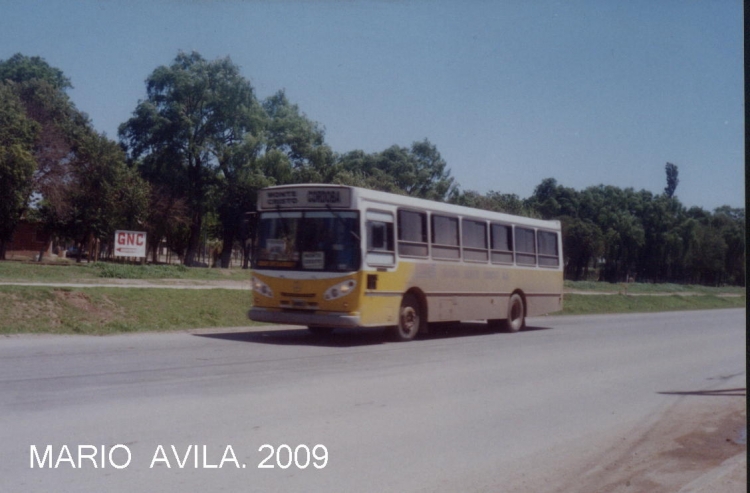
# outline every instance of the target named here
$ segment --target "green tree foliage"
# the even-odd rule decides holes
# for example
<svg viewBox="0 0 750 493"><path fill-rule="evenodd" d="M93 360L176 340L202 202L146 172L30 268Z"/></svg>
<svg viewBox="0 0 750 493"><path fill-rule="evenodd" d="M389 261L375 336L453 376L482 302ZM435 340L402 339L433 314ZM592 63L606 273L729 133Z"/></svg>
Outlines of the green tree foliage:
<svg viewBox="0 0 750 493"><path fill-rule="evenodd" d="M579 197L577 192L571 188L567 188L557 184L557 181L553 178L544 179L536 188L534 192L528 201L528 206L535 210L544 218L552 218L562 216L575 216L579 208Z"/></svg>
<svg viewBox="0 0 750 493"><path fill-rule="evenodd" d="M84 247L94 240L103 240L106 244L113 237L115 229L142 229L148 209L149 185L138 175L137 171L127 167L123 150L114 142L102 135L90 131L78 137L71 160L68 178L59 191L58 201L54 203L44 199L41 204L41 215L47 223L50 229L66 237L71 238Z"/></svg>
<svg viewBox="0 0 750 493"><path fill-rule="evenodd" d="M249 255L249 243L251 232L246 227L248 213L255 211L259 189L274 183L272 178L265 175L261 170L267 160L287 162L281 152L272 152L263 156L258 155L254 138L250 138L246 145L236 147L234 154L223 164L223 170L216 196L218 201L216 207L222 227L221 236L222 240L221 263L222 268L228 268L231 260L231 254L235 241L239 240L245 256Z"/></svg>
<svg viewBox="0 0 750 493"><path fill-rule="evenodd" d="M656 195L644 190L637 192L630 188L623 189L612 186L589 187L580 192L561 186L552 178L543 180L526 203L543 217L561 219L563 226L563 246L567 278L576 280L587 277L590 267L598 268L602 281L619 282L634 280L656 282L694 282L708 284L732 283L744 285L745 226L743 209L719 208L712 214L700 208L685 209L678 199L668 193ZM676 187L676 168L674 166L671 183Z"/></svg>
<svg viewBox="0 0 750 493"><path fill-rule="evenodd" d="M158 186L158 201L174 204L184 203L189 215L189 237L184 255L184 263L192 266L202 234L205 215L216 211L221 225L219 235L222 239L221 265L227 268L236 239L246 245L246 214L254 210L258 188L274 184L324 181L324 176L333 160L333 152L324 143L324 133L320 125L310 120L280 91L261 103L257 100L251 85L228 58L208 61L194 51L190 54L180 53L169 67L158 67L147 79L147 99L139 103L132 117L118 129L121 138L146 179ZM156 230L184 231L178 214L174 227L164 224L165 217L153 218Z"/></svg>
<svg viewBox="0 0 750 493"><path fill-rule="evenodd" d="M715 209L711 223L714 232L718 231L726 246L726 250L720 283L738 284L745 285L746 259L745 253L746 247L746 229L745 210L723 206Z"/></svg>
<svg viewBox="0 0 750 493"><path fill-rule="evenodd" d="M745 210L723 206L712 213L696 206L687 210L677 198L666 193L655 195L649 191L601 185L579 191L561 185L553 178L546 178L540 183L528 199L520 199L514 194L502 194L492 191L483 195L473 191L454 191L450 202L461 205L531 217L561 220L562 226L565 278L573 280L596 278L612 282L635 280L643 282L665 282L745 285Z"/></svg>
<svg viewBox="0 0 750 493"><path fill-rule="evenodd" d="M176 199L182 199L188 208L190 219L190 233L184 263L192 266L199 246L204 216L208 210L211 196L220 179L231 180L236 147L248 143L247 137L261 133L264 123L263 112L255 97L252 87L229 58L208 61L195 52L189 54L180 52L170 66L159 66L147 79L147 99L139 103L131 119L119 128L120 136L128 146L132 158L140 161L141 170L146 178L169 192Z"/></svg>
<svg viewBox="0 0 750 493"><path fill-rule="evenodd" d="M335 168L330 179L331 183L354 186L395 193L405 194L405 191L401 190L396 183L394 177L390 176L385 170L380 168L379 162L380 158L380 153L376 153L368 154L360 150L354 150L337 157Z"/></svg>
<svg viewBox="0 0 750 493"><path fill-rule="evenodd" d="M539 217L539 213L531 208L516 194L506 194L496 191L490 191L485 196L475 191L460 191L456 190L450 198L450 202L459 205L487 210L529 217Z"/></svg>
<svg viewBox="0 0 750 493"><path fill-rule="evenodd" d="M0 259L5 259L6 245L11 240L16 227L27 204L32 188L32 179L37 166L33 154L33 149L40 126L27 117L14 83L0 81Z"/></svg>
<svg viewBox="0 0 750 493"><path fill-rule="evenodd" d="M243 253L245 267L248 261L253 230L249 227L248 213L255 211L258 190L266 186L296 183L317 183L330 181L335 157L333 152L324 140L324 131L321 125L311 120L294 104L289 101L283 89L262 102L264 124L260 133L248 137L243 146L238 146L228 169L224 174L227 179L221 188L217 209L223 224L221 262L222 267L228 267L233 244L238 240Z"/></svg>
<svg viewBox="0 0 750 493"><path fill-rule="evenodd" d="M331 164L330 159L332 154L324 142L324 131L319 124L309 119L300 111L298 106L289 101L284 91L280 91L266 99L262 105L267 118L267 125L265 135L265 153L279 152L286 157L291 168L298 171L309 167L319 173L321 179L326 167ZM288 176L289 181L300 182L296 177Z"/></svg>
<svg viewBox="0 0 750 493"><path fill-rule="evenodd" d="M5 61L0 61L0 80L13 84L23 106L26 116L38 124L38 133L33 152L37 167L34 177L33 191L54 201L59 183L65 180L67 175L69 158L76 134L89 123L86 117L77 110L64 91L72 87L68 78L63 75L62 71L49 65L41 57L29 57L17 54Z"/></svg>
<svg viewBox="0 0 750 493"><path fill-rule="evenodd" d="M0 80L17 95L25 117L35 123L36 135L31 152L34 163L31 185L24 188L23 206L21 210L24 214L32 198L43 200L58 207L62 207L63 195L62 191L70 180L69 173L76 133L87 123L86 117L78 111L69 99L65 90L73 86L60 70L50 66L41 57L28 57L21 54L17 54L7 60L0 62ZM32 209L27 216L38 217L36 209Z"/></svg>
<svg viewBox="0 0 750 493"><path fill-rule="evenodd" d="M587 279L589 275L589 269L604 252L604 236L600 228L591 219L583 219L576 217L565 216L560 218L562 223L563 231L563 250L566 258L565 273L566 278L574 280Z"/></svg>
<svg viewBox="0 0 750 493"><path fill-rule="evenodd" d="M57 233L82 241L93 238L105 239L116 228L146 228L154 250L163 237L189 266L195 261L199 240L210 229L216 243L221 238L222 266L228 266L234 244L239 242L246 250L253 233L246 218L254 211L258 189L271 185L314 182L347 184L514 214L562 220L566 277L574 279L588 278L594 268L602 279L614 282L629 280L745 284L745 211L724 206L712 213L696 207L686 209L674 195L679 182L677 165L666 163L667 185L661 194L602 185L578 191L561 185L553 178L543 180L528 199L493 191L486 194L459 190L437 148L426 139L405 147L394 145L380 152L368 153L358 150L337 155L325 142L324 127L308 118L282 91L258 102L252 87L229 58L207 61L199 53L179 53L171 65L156 68L146 81L147 99L138 103L131 118L118 128L122 145L127 149L130 167L118 146L93 130L87 116L76 109L64 91L73 86L60 70L50 66L41 58L16 55L0 63L0 187L2 192L0 242L5 241L33 192L41 198L39 212Z"/></svg>
<svg viewBox="0 0 750 493"><path fill-rule="evenodd" d="M678 167L673 164L668 162L665 166L667 185L664 190L664 194L669 198L673 197L678 184L679 184L678 173Z"/></svg>
<svg viewBox="0 0 750 493"><path fill-rule="evenodd" d="M446 163L434 145L426 139L415 143L409 148L394 145L381 152L368 154L358 150L347 153L338 158L331 180L336 183L360 186L396 193L401 193L417 197L441 201L447 200L455 191L455 184Z"/></svg>
<svg viewBox="0 0 750 493"><path fill-rule="evenodd" d="M50 66L41 57L29 57L18 54L0 63L0 85L6 89L10 88L17 96L15 103L1 104L0 108L21 115L34 124L34 140L26 139L27 152L23 155L26 162L24 178L33 173L31 181L18 196L18 203L25 207L33 193L35 200L30 215L40 219L54 235L79 242L96 239L105 240L112 236L114 229L134 226L141 222L146 209L147 185L136 172L126 167L123 152L116 143L93 131L89 118L77 109L64 91L73 86L61 70ZM18 126L0 124L3 133ZM14 162L18 163L20 154L15 153Z"/></svg>
<svg viewBox="0 0 750 493"><path fill-rule="evenodd" d="M9 80L17 82L23 82L35 80L44 81L56 90L63 91L72 87L70 80L65 76L61 70L50 66L43 58L35 56L30 57L17 53L7 60L0 63L0 80Z"/></svg>

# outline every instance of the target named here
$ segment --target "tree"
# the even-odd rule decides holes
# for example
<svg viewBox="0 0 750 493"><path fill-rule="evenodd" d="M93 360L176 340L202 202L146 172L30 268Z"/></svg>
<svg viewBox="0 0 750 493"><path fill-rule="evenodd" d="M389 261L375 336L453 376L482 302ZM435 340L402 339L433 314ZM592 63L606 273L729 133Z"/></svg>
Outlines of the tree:
<svg viewBox="0 0 750 493"><path fill-rule="evenodd" d="M300 111L298 106L289 101L283 89L265 100L262 105L268 119L265 138L266 152L279 151L286 155L292 168L297 169L307 166L318 168L326 164L317 161L318 156L317 149L324 145L324 132L319 124L309 119Z"/></svg>
<svg viewBox="0 0 750 493"><path fill-rule="evenodd" d="M127 145L132 159L138 160L145 176L153 183L166 186L174 196L183 198L190 214L190 236L184 260L185 265L193 265L200 241L204 215L207 211L212 192L220 181L222 171L225 176L234 156L233 148L246 141L247 134L257 135L264 125L263 114L249 82L239 74L239 68L227 58L208 62L197 52L188 54L180 52L171 65L158 67L147 79L147 99L139 103L131 119L120 126L119 133L122 140Z"/></svg>
<svg viewBox="0 0 750 493"><path fill-rule="evenodd" d="M113 236L116 229L133 229L144 224L147 213L149 189L147 184L134 169L127 167L123 150L113 141L89 129L78 137L70 160L68 179L57 195L54 203L46 198L42 200L39 214L51 230L65 237L73 239L83 248L95 240L107 243Z"/></svg>
<svg viewBox="0 0 750 493"><path fill-rule="evenodd" d="M402 193L417 197L441 201L445 201L455 193L455 185L445 162L435 146L426 139L420 142L414 142L410 148L392 146L379 153L366 154L362 151L352 151L339 157L334 166L335 172L332 176L331 181L338 183L362 186L369 188L397 193Z"/></svg>
<svg viewBox="0 0 750 493"><path fill-rule="evenodd" d="M689 282L717 286L721 284L725 265L727 246L723 238L709 225L698 223L694 229L686 257L686 261L690 270Z"/></svg>
<svg viewBox="0 0 750 493"><path fill-rule="evenodd" d="M522 199L515 194L505 194L495 191L491 191L484 195L472 190L464 191L460 191L456 190L450 198L450 202L459 205L493 211L529 217L538 217L537 213L527 207Z"/></svg>
<svg viewBox="0 0 750 493"><path fill-rule="evenodd" d="M0 61L0 80L13 83L27 117L38 124L38 133L33 152L37 167L35 174L33 187L34 191L49 198L54 196L59 183L65 180L68 164L76 134L89 123L87 117L76 109L65 91L72 87L70 81L59 69L52 67L40 57L28 57L21 54L17 54L5 61Z"/></svg>
<svg viewBox="0 0 750 493"><path fill-rule="evenodd" d="M604 243L601 229L590 220L565 216L561 218L562 223L563 251L566 258L565 267L566 278L576 280L587 279L591 262L602 255Z"/></svg>
<svg viewBox="0 0 750 493"><path fill-rule="evenodd" d="M665 166L667 185L664 190L664 194L669 198L673 197L679 182L678 175L678 167L673 164L668 162Z"/></svg>
<svg viewBox="0 0 750 493"><path fill-rule="evenodd" d="M45 81L56 90L63 91L72 87L71 81L65 76L61 70L50 66L45 60L40 57L28 57L18 53L7 60L0 62L0 81L11 80L17 82L21 82L35 80Z"/></svg>
<svg viewBox="0 0 750 493"><path fill-rule="evenodd" d="M240 240L243 251L243 258L247 258L249 252L247 243L249 231L245 227L247 220L247 214L256 210L257 194L259 189L273 184L273 180L261 172L267 156L274 161L281 157L276 151L264 156L258 156L254 137L249 137L247 143L234 149L233 155L222 165L223 175L217 195L217 209L222 227L221 235L222 239L221 262L221 268L229 268L231 256L235 240Z"/></svg>
<svg viewBox="0 0 750 493"><path fill-rule="evenodd" d="M685 218L684 208L675 197L669 197L665 194L654 196L651 192L641 191L639 194L642 205L638 216L644 231L644 244L640 251L637 270L639 280L656 282L675 281L682 268L682 259L684 252L679 230L681 224Z"/></svg>
<svg viewBox="0 0 750 493"><path fill-rule="evenodd" d="M407 184L405 189L409 195L435 200L443 201L447 199L455 187L454 180L450 175L447 165L435 146L425 138L423 141L415 142L411 145L410 154L412 165L413 181Z"/></svg>
<svg viewBox="0 0 750 493"><path fill-rule="evenodd" d="M333 159L333 153L324 142L324 132L319 124L309 119L300 111L298 106L289 101L284 91L280 91L262 102L262 113L257 114L257 125L252 131L245 134L244 140L226 148L224 156L219 162L220 172L216 208L222 225L220 235L222 239L221 258L221 268L229 267L232 251L236 240L240 240L246 265L249 252L248 243L250 231L247 227L247 214L256 210L257 191L261 188L276 184L323 182Z"/></svg>
<svg viewBox="0 0 750 493"><path fill-rule="evenodd" d="M30 186L15 189L16 197L14 201L17 214L26 212L27 207L31 206L28 216L36 216L37 200L44 200L49 207L64 208L65 192L71 180L71 164L75 154L74 147L76 140L89 125L87 117L77 110L64 91L72 87L70 81L59 69L52 67L39 57L28 57L17 53L9 59L0 62L0 82L17 96L16 102L1 105L7 110L18 114L18 100L24 117L35 124L35 137L30 151L34 168ZM27 153L18 153L19 147L13 147L13 153L4 155L4 162L25 163L23 173L14 175L16 180L21 176L26 176L32 165ZM16 224L12 221L5 224L12 229ZM16 208L17 204L22 204L21 209Z"/></svg>
<svg viewBox="0 0 750 493"><path fill-rule="evenodd" d="M533 194L527 201L529 207L537 211L542 218L549 219L565 216L576 217L579 212L579 194L573 189L558 185L554 178L546 178L535 189Z"/></svg>
<svg viewBox="0 0 750 493"><path fill-rule="evenodd" d="M33 149L39 130L39 124L26 117L22 103L16 91L15 83L10 82L6 83L0 81L0 261L5 259L7 244L11 239L20 218L27 205L32 188L33 173L36 169L36 162L33 155Z"/></svg>
<svg viewBox="0 0 750 493"><path fill-rule="evenodd" d="M727 282L738 285L744 286L746 282L745 273L746 227L745 210L723 206L715 209L711 223L715 232L721 236L727 248L725 254L722 282Z"/></svg>
<svg viewBox="0 0 750 493"><path fill-rule="evenodd" d="M378 164L379 153L368 154L361 150L356 150L337 156L332 172L331 183L354 186L394 193L405 194L405 191L400 188L397 184L394 177L385 170L381 169Z"/></svg>

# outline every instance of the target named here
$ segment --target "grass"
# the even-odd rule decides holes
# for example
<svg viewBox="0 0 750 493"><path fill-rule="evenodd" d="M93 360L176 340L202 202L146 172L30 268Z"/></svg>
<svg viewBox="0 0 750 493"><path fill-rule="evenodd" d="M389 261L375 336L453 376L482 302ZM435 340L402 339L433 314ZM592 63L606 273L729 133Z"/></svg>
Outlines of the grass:
<svg viewBox="0 0 750 493"><path fill-rule="evenodd" d="M206 280L250 280L250 271L237 268L229 269L190 268L183 265L152 264L138 265L111 262L71 263L58 262L54 264L42 264L31 262L0 262L0 281L51 282L89 282L98 279L171 279Z"/></svg>
<svg viewBox="0 0 750 493"><path fill-rule="evenodd" d="M699 294L687 296L675 294L660 296L635 296L622 294L595 296L597 295L565 294L563 314L568 315L616 313L655 312L661 311L692 310L727 308L742 308L746 306L746 295L728 296L719 296L712 294Z"/></svg>
<svg viewBox="0 0 750 493"><path fill-rule="evenodd" d="M245 315L251 304L251 294L247 291L215 289L207 290L185 290L150 288L129 289L115 288L59 288L16 286L0 286L0 334L28 333L81 334L101 335L117 333L147 331L162 331L203 327L224 327L253 325Z"/></svg>
<svg viewBox="0 0 750 493"><path fill-rule="evenodd" d="M225 327L254 325L245 317L252 301L249 291L224 289L190 290L148 288L64 288L20 286L0 286L0 334L25 333L86 334L107 334L146 331L162 331L206 327ZM565 290L599 293L614 293L605 295L565 294L563 314L599 314L746 307L746 289L739 287L715 287L636 283L620 284L565 281ZM201 281L220 280L249 281L250 270L190 268L179 265L136 265L105 262L49 265L25 262L0 262L0 281L53 282L75 283L109 279L176 279Z"/></svg>
<svg viewBox="0 0 750 493"><path fill-rule="evenodd" d="M251 294L247 291L217 289L203 290L187 290L148 288L63 288L16 286L0 286L0 334L37 333L101 335L130 332L163 331L207 327L231 327L257 325L246 318L246 313L251 303ZM665 296L595 295L566 294L563 314L588 314L642 312L744 307L746 302L745 295L726 297L711 295L669 295Z"/></svg>
<svg viewBox="0 0 750 493"><path fill-rule="evenodd" d="M565 281L564 286L566 290L621 293L626 294L680 293L703 294L735 294L744 295L746 291L745 287L731 286L714 287L697 285L687 285L668 283L613 283L590 281Z"/></svg>

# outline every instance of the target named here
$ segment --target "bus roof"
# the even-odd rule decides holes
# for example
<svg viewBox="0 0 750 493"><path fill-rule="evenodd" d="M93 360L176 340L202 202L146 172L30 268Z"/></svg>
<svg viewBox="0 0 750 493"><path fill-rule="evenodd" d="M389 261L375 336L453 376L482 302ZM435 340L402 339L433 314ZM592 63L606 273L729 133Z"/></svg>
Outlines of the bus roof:
<svg viewBox="0 0 750 493"><path fill-rule="evenodd" d="M560 229L560 220L545 220L480 209L397 194L344 185L308 183L304 184L283 185L264 188L260 191L258 201L258 209L273 210L291 208L308 208L289 201L283 204L277 203L273 206L263 202L269 192L277 191L328 190L334 189L343 190L350 190L351 197L347 199L351 205L361 204L365 202L414 209L486 220L504 222L558 230Z"/></svg>

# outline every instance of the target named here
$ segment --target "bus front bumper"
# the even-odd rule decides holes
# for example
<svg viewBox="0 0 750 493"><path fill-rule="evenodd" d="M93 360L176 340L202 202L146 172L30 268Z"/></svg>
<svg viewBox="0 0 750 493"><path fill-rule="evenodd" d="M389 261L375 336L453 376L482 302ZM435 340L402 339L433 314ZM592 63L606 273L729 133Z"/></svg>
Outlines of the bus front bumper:
<svg viewBox="0 0 750 493"><path fill-rule="evenodd" d="M356 315L310 313L302 311L280 311L254 307L248 311L248 318L254 321L282 324L313 326L329 327L334 328L353 328L360 327L360 317Z"/></svg>

